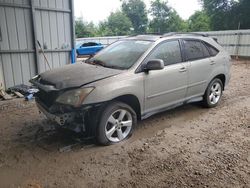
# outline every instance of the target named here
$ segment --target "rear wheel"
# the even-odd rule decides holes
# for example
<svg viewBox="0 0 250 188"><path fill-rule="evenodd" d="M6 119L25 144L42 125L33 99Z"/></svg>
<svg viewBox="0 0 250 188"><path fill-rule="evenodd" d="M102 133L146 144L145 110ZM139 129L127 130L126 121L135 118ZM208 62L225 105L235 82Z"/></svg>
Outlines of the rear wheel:
<svg viewBox="0 0 250 188"><path fill-rule="evenodd" d="M100 144L104 145L108 145L120 142L126 139L132 135L133 129L137 123L137 119L135 111L129 106L127 104L120 102L112 102L105 108L101 116L99 124L97 128L97 140Z"/></svg>
<svg viewBox="0 0 250 188"><path fill-rule="evenodd" d="M207 88L203 98L203 102L206 107L211 108L217 106L221 99L223 92L223 85L221 80L217 78L215 78L215 79L211 81Z"/></svg>

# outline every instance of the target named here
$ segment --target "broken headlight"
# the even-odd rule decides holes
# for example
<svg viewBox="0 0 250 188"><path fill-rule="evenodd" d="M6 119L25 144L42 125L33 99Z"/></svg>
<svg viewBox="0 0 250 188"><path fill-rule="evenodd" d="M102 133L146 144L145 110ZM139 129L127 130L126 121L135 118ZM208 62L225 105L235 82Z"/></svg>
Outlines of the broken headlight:
<svg viewBox="0 0 250 188"><path fill-rule="evenodd" d="M88 87L90 88L83 88L71 90L65 92L57 98L56 102L63 104L66 104L71 105L75 107L80 107L84 100L91 92L94 88L92 87Z"/></svg>

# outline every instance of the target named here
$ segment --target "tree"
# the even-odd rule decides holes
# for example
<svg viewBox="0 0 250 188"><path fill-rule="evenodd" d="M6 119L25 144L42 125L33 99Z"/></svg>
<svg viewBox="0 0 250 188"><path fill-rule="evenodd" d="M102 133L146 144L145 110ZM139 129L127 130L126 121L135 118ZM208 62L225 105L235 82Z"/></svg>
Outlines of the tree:
<svg viewBox="0 0 250 188"><path fill-rule="evenodd" d="M210 19L208 15L207 15L205 11L196 11L193 15L192 14L188 20L188 25L189 31L209 31L211 30L210 23L211 25L210 20Z"/></svg>
<svg viewBox="0 0 250 188"><path fill-rule="evenodd" d="M201 0L203 7L209 16L211 20L211 25L213 30L223 30L234 29L238 29L239 23L241 29L249 29L250 27L250 1L248 0Z"/></svg>
<svg viewBox="0 0 250 188"><path fill-rule="evenodd" d="M83 21L82 17L75 19L75 34L77 38L87 37L91 37L95 36L96 29L94 24L92 22L88 23Z"/></svg>
<svg viewBox="0 0 250 188"><path fill-rule="evenodd" d="M233 29L237 29L237 21L234 19L237 17L237 13L235 11L235 7L237 3L235 0L201 0L204 9L207 13L211 20L211 26L213 30L222 30Z"/></svg>
<svg viewBox="0 0 250 188"><path fill-rule="evenodd" d="M111 13L107 20L107 22L104 22L102 26L106 32L106 35L127 35L131 33L132 24L128 17L123 13L119 11L113 13Z"/></svg>
<svg viewBox="0 0 250 188"><path fill-rule="evenodd" d="M236 5L235 3L234 9L234 13L235 17L234 17L235 19L234 20L235 24L240 23L240 29L250 29L250 1L248 0L240 0Z"/></svg>
<svg viewBox="0 0 250 188"><path fill-rule="evenodd" d="M122 7L122 12L129 18L132 23L134 29L134 33L138 34L145 33L147 29L147 25L148 21L147 12L145 3L141 0L123 0Z"/></svg>
<svg viewBox="0 0 250 188"><path fill-rule="evenodd" d="M184 21L173 8L172 11L170 14L169 24L168 28L169 28L168 32L183 32L188 30L188 27L187 22Z"/></svg>
<svg viewBox="0 0 250 188"><path fill-rule="evenodd" d="M175 10L171 7L167 5L167 1L155 0L151 2L151 7L149 11L152 17L152 19L150 22L149 27L151 32L162 33L178 31L185 31L186 29L186 25L185 23L180 17Z"/></svg>
<svg viewBox="0 0 250 188"><path fill-rule="evenodd" d="M113 34L111 34L112 32L109 27L108 24L108 22L106 21L103 21L99 22L99 23L96 35L99 36L108 36Z"/></svg>

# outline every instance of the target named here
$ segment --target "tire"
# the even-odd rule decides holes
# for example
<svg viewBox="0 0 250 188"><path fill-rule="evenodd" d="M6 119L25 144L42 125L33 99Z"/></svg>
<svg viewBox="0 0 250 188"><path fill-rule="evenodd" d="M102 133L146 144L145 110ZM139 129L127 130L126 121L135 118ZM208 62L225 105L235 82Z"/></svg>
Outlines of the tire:
<svg viewBox="0 0 250 188"><path fill-rule="evenodd" d="M137 116L134 110L128 105L124 103L120 102L111 102L103 111L101 115L99 123L97 126L97 135L96 133L97 142L102 145L109 145L113 144L118 143L128 138L132 135L133 130L137 123ZM126 121L126 126L125 124Z"/></svg>
<svg viewBox="0 0 250 188"><path fill-rule="evenodd" d="M209 84L203 97L203 105L208 108L212 108L217 106L219 103L221 99L223 92L223 85L221 80L217 78L214 78Z"/></svg>

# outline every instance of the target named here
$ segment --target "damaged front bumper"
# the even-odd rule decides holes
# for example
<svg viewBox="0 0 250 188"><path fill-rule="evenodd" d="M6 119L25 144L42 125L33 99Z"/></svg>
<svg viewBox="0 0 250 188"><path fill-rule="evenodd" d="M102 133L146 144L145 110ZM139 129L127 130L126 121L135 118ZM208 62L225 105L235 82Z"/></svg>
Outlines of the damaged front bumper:
<svg viewBox="0 0 250 188"><path fill-rule="evenodd" d="M50 120L55 122L60 125L63 126L68 122L72 122L75 116L75 113L71 112L73 113L56 114L53 114L51 113L44 107L39 103L38 102L36 103L39 110L41 112Z"/></svg>
<svg viewBox="0 0 250 188"><path fill-rule="evenodd" d="M72 130L76 132L86 132L87 128L87 124L86 117L89 116L90 111L96 107L96 105L90 105L75 109L74 108L63 105L55 104L53 105L49 108L44 105L40 100L36 98L36 103L39 110L42 113L50 120L53 122L57 123L60 127L66 128Z"/></svg>

